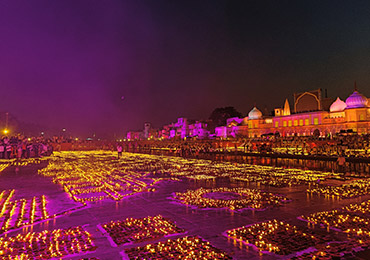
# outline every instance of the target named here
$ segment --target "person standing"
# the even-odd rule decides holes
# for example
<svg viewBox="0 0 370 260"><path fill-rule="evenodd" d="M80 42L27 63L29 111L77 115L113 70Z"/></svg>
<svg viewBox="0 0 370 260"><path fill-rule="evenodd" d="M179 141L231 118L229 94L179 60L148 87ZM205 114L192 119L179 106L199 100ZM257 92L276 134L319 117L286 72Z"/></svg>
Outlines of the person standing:
<svg viewBox="0 0 370 260"><path fill-rule="evenodd" d="M28 142L30 143L27 143L26 150L26 158L30 158L31 156L31 152L33 147L32 143Z"/></svg>
<svg viewBox="0 0 370 260"><path fill-rule="evenodd" d="M5 148L6 152L6 159L11 159L12 145L11 147L10 143L7 143Z"/></svg>
<svg viewBox="0 0 370 260"><path fill-rule="evenodd" d="M4 159L5 157L5 146L2 140L0 143L0 159Z"/></svg>
<svg viewBox="0 0 370 260"><path fill-rule="evenodd" d="M23 140L21 144L22 148L22 156L20 157L25 158L26 158L26 153L27 145L25 140Z"/></svg>
<svg viewBox="0 0 370 260"><path fill-rule="evenodd" d="M119 159L122 155L123 147L119 144L117 146L117 150L118 154L117 157L118 155L117 159Z"/></svg>
<svg viewBox="0 0 370 260"><path fill-rule="evenodd" d="M39 145L37 141L33 144L33 145L32 149L33 147L34 157L37 158L39 157Z"/></svg>
<svg viewBox="0 0 370 260"><path fill-rule="evenodd" d="M345 176L345 166L346 160L343 153L340 153L342 154L338 157L337 161L338 165L338 171L344 174Z"/></svg>
<svg viewBox="0 0 370 260"><path fill-rule="evenodd" d="M16 157L18 161L22 156L22 150L23 152L22 148L22 144L20 143L19 143L16 148L17 149L17 153L16 154L17 156Z"/></svg>

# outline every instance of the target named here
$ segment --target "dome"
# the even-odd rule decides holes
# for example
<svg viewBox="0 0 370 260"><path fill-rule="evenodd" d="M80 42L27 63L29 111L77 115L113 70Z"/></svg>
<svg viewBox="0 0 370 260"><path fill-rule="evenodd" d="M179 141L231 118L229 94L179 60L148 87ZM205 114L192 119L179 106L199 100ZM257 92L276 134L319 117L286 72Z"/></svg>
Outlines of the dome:
<svg viewBox="0 0 370 260"><path fill-rule="evenodd" d="M368 100L367 99L367 98L357 91L354 91L346 100L347 109L348 108L356 108L367 107Z"/></svg>
<svg viewBox="0 0 370 260"><path fill-rule="evenodd" d="M262 117L262 112L255 107L249 112L248 117L250 119L258 119Z"/></svg>
<svg viewBox="0 0 370 260"><path fill-rule="evenodd" d="M338 97L337 98L331 105L330 108L330 112L340 112L344 110L347 106L345 102L343 101Z"/></svg>

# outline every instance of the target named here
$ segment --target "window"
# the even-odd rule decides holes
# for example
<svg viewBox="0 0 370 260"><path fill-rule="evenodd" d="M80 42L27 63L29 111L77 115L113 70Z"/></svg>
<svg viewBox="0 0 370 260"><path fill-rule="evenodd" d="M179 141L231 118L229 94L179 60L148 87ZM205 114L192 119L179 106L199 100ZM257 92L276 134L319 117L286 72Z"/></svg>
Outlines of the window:
<svg viewBox="0 0 370 260"><path fill-rule="evenodd" d="M294 126L298 126L298 120L294 120Z"/></svg>
<svg viewBox="0 0 370 260"><path fill-rule="evenodd" d="M318 125L319 123L318 118L314 118L314 125Z"/></svg>
<svg viewBox="0 0 370 260"><path fill-rule="evenodd" d="M360 114L359 119L361 121L366 120L364 118L364 114Z"/></svg>
<svg viewBox="0 0 370 260"><path fill-rule="evenodd" d="M302 126L303 126L303 119L300 119L299 121L299 125Z"/></svg>
<svg viewBox="0 0 370 260"><path fill-rule="evenodd" d="M283 127L286 127L287 126L287 122L285 121L283 121Z"/></svg>
<svg viewBox="0 0 370 260"><path fill-rule="evenodd" d="M266 119L265 118L265 123L272 123L274 121L270 118Z"/></svg>
<svg viewBox="0 0 370 260"><path fill-rule="evenodd" d="M309 125L309 119L305 119L305 125Z"/></svg>
<svg viewBox="0 0 370 260"><path fill-rule="evenodd" d="M275 125L276 128L279 127L279 122L277 121L276 120Z"/></svg>
<svg viewBox="0 0 370 260"><path fill-rule="evenodd" d="M288 122L288 126L291 127L292 125L292 120L289 120Z"/></svg>

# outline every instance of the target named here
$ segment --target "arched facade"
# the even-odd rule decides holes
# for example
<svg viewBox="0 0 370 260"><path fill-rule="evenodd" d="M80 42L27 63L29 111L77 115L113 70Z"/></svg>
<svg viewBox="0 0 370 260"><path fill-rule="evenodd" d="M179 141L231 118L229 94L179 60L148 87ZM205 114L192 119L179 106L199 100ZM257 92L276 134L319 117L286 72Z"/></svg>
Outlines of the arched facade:
<svg viewBox="0 0 370 260"><path fill-rule="evenodd" d="M310 91L296 94L294 94L294 111L295 113L311 111L317 111L322 109L321 102L321 89L317 89L317 90Z"/></svg>
<svg viewBox="0 0 370 260"><path fill-rule="evenodd" d="M271 117L264 116L258 111L254 107L251 112L252 117L247 117L243 119L243 135L250 137L260 136L263 134L269 134L278 132L281 136L307 136L319 133L320 136L325 136L337 134L343 130L351 130L360 134L370 134L370 108L367 101L368 99L356 91L350 95L349 104L344 104L339 98L332 103L331 109L324 110L320 109L320 91L312 91L310 92L305 92L295 96L295 110L306 109L311 108L309 112L298 112L288 115L284 115L280 112L277 116Z"/></svg>

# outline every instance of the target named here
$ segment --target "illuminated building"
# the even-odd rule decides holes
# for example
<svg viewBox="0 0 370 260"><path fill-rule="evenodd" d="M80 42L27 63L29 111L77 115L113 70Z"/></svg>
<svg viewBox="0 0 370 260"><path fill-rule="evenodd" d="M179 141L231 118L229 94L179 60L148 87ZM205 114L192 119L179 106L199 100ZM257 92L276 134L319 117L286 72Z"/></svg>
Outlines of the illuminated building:
<svg viewBox="0 0 370 260"><path fill-rule="evenodd" d="M333 135L342 132L355 132L359 134L370 134L370 114L369 99L360 93L356 89L344 102L339 97L335 100L326 97L322 97L321 89L295 94L294 99L293 112L291 113L290 105L287 99L285 100L284 107L274 109L275 116L264 116L258 108L255 106L243 120L239 119L240 123L237 125L228 124L227 126L216 128L216 136L221 137L234 137L238 136L257 137L265 134L277 134L281 136L308 136L310 135L323 136Z"/></svg>
<svg viewBox="0 0 370 260"><path fill-rule="evenodd" d="M293 107L290 106L288 99L285 100L283 107L274 109L274 116L264 115L255 105L246 118L233 117L228 119L225 126L219 126L215 128L215 136L220 138L257 137L264 135L297 136L327 136L336 134L342 132L364 134L370 134L370 104L369 99L360 93L355 86L354 92L344 101L338 97L335 99L322 96L322 90L318 89L294 94ZM201 139L210 136L210 132L207 129L207 123L198 121L194 122L184 118L178 118L177 122L165 126L155 134L148 135L162 139L171 139L173 138L184 139L188 137L195 137ZM126 139L133 140L142 139L142 132L129 132Z"/></svg>
<svg viewBox="0 0 370 260"><path fill-rule="evenodd" d="M161 130L147 129L147 122L144 126L144 131L140 131L134 132L133 131L127 132L127 140L134 140L147 139L151 137L155 138L166 139L180 138L183 139L190 137L194 137L200 139L205 138L209 136L209 132L207 129L207 123L202 121L196 121L181 117L177 119L177 122L166 125L163 126Z"/></svg>
<svg viewBox="0 0 370 260"><path fill-rule="evenodd" d="M201 139L205 138L209 136L209 132L207 129L207 125L205 122L197 121L193 124L190 124L189 127L189 135L192 137L196 137L199 139Z"/></svg>
<svg viewBox="0 0 370 260"><path fill-rule="evenodd" d="M159 134L158 131L152 128L151 123L145 121L143 130L139 131L131 131L127 132L126 137L129 140L142 140L152 138L157 138Z"/></svg>

